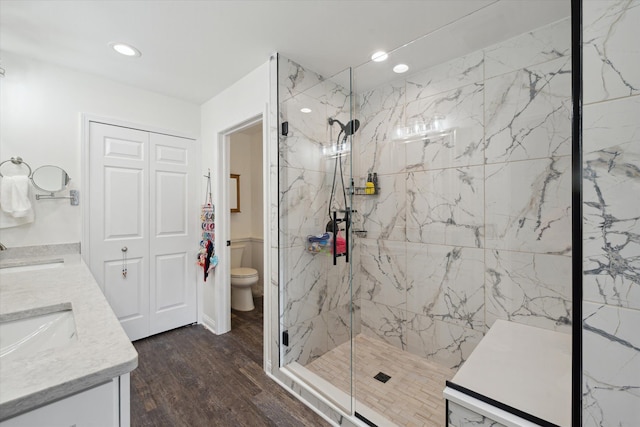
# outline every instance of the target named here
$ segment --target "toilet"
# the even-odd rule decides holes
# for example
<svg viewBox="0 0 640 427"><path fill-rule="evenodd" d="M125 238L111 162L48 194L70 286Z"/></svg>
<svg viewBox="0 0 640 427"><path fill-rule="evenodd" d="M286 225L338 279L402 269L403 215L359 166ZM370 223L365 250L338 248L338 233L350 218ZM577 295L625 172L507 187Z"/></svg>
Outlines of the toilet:
<svg viewBox="0 0 640 427"><path fill-rule="evenodd" d="M241 267L244 245L233 245L231 249L231 308L240 311L250 311L255 308L253 300L252 290L252 286L256 284L259 280L258 271L252 268Z"/></svg>

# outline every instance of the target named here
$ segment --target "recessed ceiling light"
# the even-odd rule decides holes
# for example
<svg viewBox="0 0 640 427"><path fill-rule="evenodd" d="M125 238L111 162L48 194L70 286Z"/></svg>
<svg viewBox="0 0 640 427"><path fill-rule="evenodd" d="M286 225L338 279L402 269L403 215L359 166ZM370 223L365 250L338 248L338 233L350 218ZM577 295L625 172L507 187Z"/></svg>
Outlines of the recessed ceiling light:
<svg viewBox="0 0 640 427"><path fill-rule="evenodd" d="M141 52L133 46L123 43L118 42L114 42L109 45L117 52L123 55L131 57L141 57Z"/></svg>
<svg viewBox="0 0 640 427"><path fill-rule="evenodd" d="M396 73L403 73L407 71L408 71L409 67L405 64L399 64L393 67L393 71Z"/></svg>
<svg viewBox="0 0 640 427"><path fill-rule="evenodd" d="M372 53L371 60L373 60L375 62L381 62L386 60L387 58L388 60L388 55L386 52L382 51L378 51L373 54Z"/></svg>
<svg viewBox="0 0 640 427"><path fill-rule="evenodd" d="M305 107L300 110L303 113L310 113L313 111L309 108Z"/></svg>

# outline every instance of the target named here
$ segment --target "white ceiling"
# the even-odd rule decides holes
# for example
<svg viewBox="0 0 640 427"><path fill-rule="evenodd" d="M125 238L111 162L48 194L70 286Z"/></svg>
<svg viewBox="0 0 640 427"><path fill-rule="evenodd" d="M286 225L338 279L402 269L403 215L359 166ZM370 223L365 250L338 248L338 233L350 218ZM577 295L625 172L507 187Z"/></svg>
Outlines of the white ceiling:
<svg viewBox="0 0 640 427"><path fill-rule="evenodd" d="M330 76L348 67L366 63L373 52L380 49L390 51L426 34L432 33L478 10L485 10L464 20L472 28L474 16L489 15L499 18L507 29L511 20L509 14L515 12L527 17L526 9L539 10L539 20L550 22L557 16L567 16L569 1L525 0L517 2L526 7L513 7L516 0L333 0L109 0L0 0L0 66L2 62L1 52L10 52L61 65L199 104L211 98L264 62L276 51L325 76ZM107 44L116 41L131 43L143 53L141 58L125 58L113 52ZM500 12L506 4L510 12ZM485 29L491 33L499 26Z"/></svg>

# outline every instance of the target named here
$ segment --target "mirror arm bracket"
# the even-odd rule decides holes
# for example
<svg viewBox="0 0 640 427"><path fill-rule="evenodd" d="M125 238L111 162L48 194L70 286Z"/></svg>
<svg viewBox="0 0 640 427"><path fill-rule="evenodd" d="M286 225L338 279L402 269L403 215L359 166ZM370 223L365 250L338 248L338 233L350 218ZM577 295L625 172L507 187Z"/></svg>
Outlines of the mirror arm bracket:
<svg viewBox="0 0 640 427"><path fill-rule="evenodd" d="M79 190L70 190L69 196L55 196L54 191L49 194L36 194L35 196L36 200L40 200L63 199L70 199L70 203L73 207L79 205Z"/></svg>

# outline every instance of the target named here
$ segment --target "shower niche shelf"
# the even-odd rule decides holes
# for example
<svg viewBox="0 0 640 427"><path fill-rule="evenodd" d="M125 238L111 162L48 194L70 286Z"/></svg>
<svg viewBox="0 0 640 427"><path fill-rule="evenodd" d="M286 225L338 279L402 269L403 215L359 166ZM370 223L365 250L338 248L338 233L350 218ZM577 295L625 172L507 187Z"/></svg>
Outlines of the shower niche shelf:
<svg viewBox="0 0 640 427"><path fill-rule="evenodd" d="M353 187L353 191L352 193L353 195L357 195L374 196L379 194L380 187L374 187L374 192L372 193L367 193L366 191L371 189L371 187Z"/></svg>

